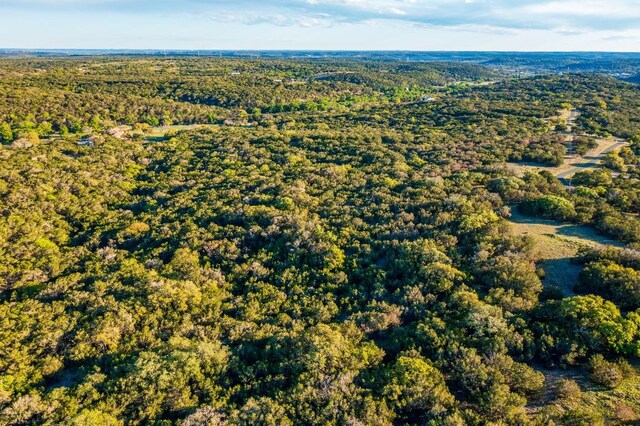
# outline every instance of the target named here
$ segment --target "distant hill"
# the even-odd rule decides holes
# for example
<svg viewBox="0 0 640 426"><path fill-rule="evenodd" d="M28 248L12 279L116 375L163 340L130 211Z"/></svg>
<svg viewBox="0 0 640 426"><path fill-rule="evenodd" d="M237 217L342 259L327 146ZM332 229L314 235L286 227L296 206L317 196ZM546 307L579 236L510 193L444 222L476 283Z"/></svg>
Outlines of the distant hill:
<svg viewBox="0 0 640 426"><path fill-rule="evenodd" d="M625 81L637 84L640 84L640 73L631 77L624 79Z"/></svg>
<svg viewBox="0 0 640 426"><path fill-rule="evenodd" d="M168 50L154 49L140 50L118 49L109 50L97 49L46 49L36 50L14 49L2 49L0 53L0 57L57 57L80 56L143 56L166 57L195 57L243 58L254 59L357 60L371 62L461 62L482 65L504 73L519 75L573 73L602 73L624 80L637 82L640 71L640 53L610 52L467 52L445 51L436 52L422 51L284 51L236 50Z"/></svg>

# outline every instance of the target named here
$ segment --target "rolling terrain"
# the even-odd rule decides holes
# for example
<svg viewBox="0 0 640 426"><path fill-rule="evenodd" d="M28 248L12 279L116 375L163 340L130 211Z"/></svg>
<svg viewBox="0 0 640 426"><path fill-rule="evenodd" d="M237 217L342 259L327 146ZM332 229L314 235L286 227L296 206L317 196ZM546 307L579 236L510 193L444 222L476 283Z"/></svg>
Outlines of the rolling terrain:
<svg viewBox="0 0 640 426"><path fill-rule="evenodd" d="M0 425L416 425L622 425L640 422L639 373L640 335L640 94L636 86L597 72L566 73L584 67L633 70L635 55L422 53L399 60L401 53L224 52L216 57L183 52L171 55L86 52L10 52L0 66Z"/></svg>

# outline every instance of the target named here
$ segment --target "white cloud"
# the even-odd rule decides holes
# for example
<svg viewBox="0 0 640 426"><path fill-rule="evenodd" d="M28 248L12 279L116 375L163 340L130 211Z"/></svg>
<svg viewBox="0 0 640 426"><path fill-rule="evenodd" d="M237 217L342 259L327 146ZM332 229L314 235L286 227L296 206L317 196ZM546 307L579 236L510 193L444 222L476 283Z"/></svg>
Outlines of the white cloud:
<svg viewBox="0 0 640 426"><path fill-rule="evenodd" d="M560 1L542 2L538 4L530 4L521 9L526 13L531 13L542 16L547 15L560 15L580 17L587 16L599 17L603 19L612 18L623 18L640 17L640 6L632 7L633 2L612 0L606 1L589 1L591 0L577 1L570 0L568 1Z"/></svg>
<svg viewBox="0 0 640 426"><path fill-rule="evenodd" d="M393 7L387 10L388 13L392 15L396 15L403 16L407 14L406 12L400 9Z"/></svg>
<svg viewBox="0 0 640 426"><path fill-rule="evenodd" d="M360 24L370 26L372 22L388 22L415 28L438 28L456 31L469 31L486 34L503 34L515 31L546 31L557 34L584 34L588 32L613 32L608 36L613 37L623 32L640 29L640 0L416 0L141 0L0 0L0 18L7 22L16 11L33 14L60 12L72 15L83 14L93 15L99 21L104 13L141 16L156 16L163 14L170 17L182 13L190 16L199 15L218 22L245 25L261 25L266 24L282 27L290 26L303 28L320 27L333 27L337 25Z"/></svg>

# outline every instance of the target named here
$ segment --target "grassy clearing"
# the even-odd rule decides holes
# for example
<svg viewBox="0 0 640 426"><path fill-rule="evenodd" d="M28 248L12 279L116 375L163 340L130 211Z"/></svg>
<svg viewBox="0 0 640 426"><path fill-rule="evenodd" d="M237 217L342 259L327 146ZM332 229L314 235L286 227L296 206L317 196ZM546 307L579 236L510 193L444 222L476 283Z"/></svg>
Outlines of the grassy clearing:
<svg viewBox="0 0 640 426"><path fill-rule="evenodd" d="M193 124L191 125L173 125L150 127L147 131L135 130L130 126L126 125L117 126L109 130L109 133L113 136L119 139L127 138L134 134L143 135L146 140L156 140L164 138L169 133L174 132L204 128L215 128L220 126L213 124Z"/></svg>
<svg viewBox="0 0 640 426"><path fill-rule="evenodd" d="M569 178L579 171L591 169L599 167L603 156L607 153L622 146L627 145L625 141L619 138L612 137L596 139L597 146L589 151L584 156L565 154L563 165L555 167L545 166L539 164L529 163L507 163L507 167L517 176L521 177L528 171L540 171L544 170L549 172L560 179L565 179ZM572 142L575 136L573 129L575 125L575 121L579 115L579 111L566 109L559 112L558 117L566 122L567 130L564 134L566 142Z"/></svg>
<svg viewBox="0 0 640 426"><path fill-rule="evenodd" d="M613 389L608 389L598 385L591 381L588 371L582 368L558 369L551 369L539 368L538 370L544 374L546 386L544 392L537 398L531 398L527 410L531 413L555 415L572 411L578 411L595 415L591 424L622 425L638 425L640 421L640 391L638 367L634 366L635 373L624 380L621 385ZM558 399L555 391L557 383L563 379L575 380L582 392L573 399ZM569 423L573 424L587 424L585 423Z"/></svg>
<svg viewBox="0 0 640 426"><path fill-rule="evenodd" d="M152 138L164 137L167 133L180 131L197 129L202 128L209 128L218 127L217 125L211 124L194 124L192 125L174 125L166 126L152 127L148 136Z"/></svg>
<svg viewBox="0 0 640 426"><path fill-rule="evenodd" d="M581 247L593 247L601 245L611 245L622 246L619 242L610 239L597 233L593 228L587 226L562 223L556 221L536 218L523 215L514 207L510 217L511 231L514 235L527 236L534 240L534 257L545 272L544 285L559 287L566 296L574 295L573 288L583 267L571 263L571 259L575 257Z"/></svg>
<svg viewBox="0 0 640 426"><path fill-rule="evenodd" d="M546 236L555 240L559 240L558 244L565 243L576 245L583 245L594 246L607 244L621 246L621 243L618 242L598 233L594 228L584 225L578 225L565 223L552 220L538 218L523 215L515 207L511 211L511 216L510 220L513 232L521 235L542 236ZM557 254L557 247L553 247L549 250L542 246L539 251L544 258L554 258Z"/></svg>
<svg viewBox="0 0 640 426"><path fill-rule="evenodd" d="M521 177L528 171L547 171L559 178L567 178L579 171L600 167L601 159L605 154L614 149L626 145L624 141L618 138L609 138L605 139L596 139L597 147L587 152L584 156L570 155L565 155L563 164L556 167L544 166L539 164L525 163L507 163L507 167L517 176Z"/></svg>
<svg viewBox="0 0 640 426"><path fill-rule="evenodd" d="M593 423L571 423L570 419L567 424L621 425L640 425L640 374L635 364L635 374L627 378L616 389L608 389L600 386L591 381L589 373L586 369L578 367L566 369L537 368L545 377L545 390L536 398L531 398L526 410L532 414L538 414L543 418L547 416L556 418L573 411L594 415L588 421ZM572 264L571 260L581 247L589 246L610 245L622 246L622 244L599 234L592 227L569 224L521 215L514 207L510 220L511 230L514 235L527 235L534 240L534 253L539 265L546 271L543 283L547 286L552 285L560 288L565 296L574 295L573 288L582 269L581 265ZM563 379L575 380L582 392L575 400L560 400L556 398L556 384Z"/></svg>

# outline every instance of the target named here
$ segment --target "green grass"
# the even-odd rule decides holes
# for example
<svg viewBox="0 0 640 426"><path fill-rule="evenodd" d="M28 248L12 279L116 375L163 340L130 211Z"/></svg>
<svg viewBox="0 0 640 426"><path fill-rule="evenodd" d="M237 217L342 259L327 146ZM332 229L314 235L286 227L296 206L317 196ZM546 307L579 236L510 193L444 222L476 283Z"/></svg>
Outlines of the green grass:
<svg viewBox="0 0 640 426"><path fill-rule="evenodd" d="M575 257L581 247L593 247L601 245L612 245L621 246L621 244L597 233L592 227L565 223L522 215L517 209L513 208L510 220L511 230L514 235L530 237L534 242L534 257L538 264L545 272L544 285L559 287L566 296L574 295L573 288L577 282L582 266L571 263L571 259Z"/></svg>
<svg viewBox="0 0 640 426"><path fill-rule="evenodd" d="M608 389L600 386L591 381L588 371L582 368L572 368L564 370L558 369L544 369L540 370L545 376L546 388L544 393L539 398L531 400L527 408L530 414L538 414L543 418L547 417L560 418L565 413L575 410L592 415L594 420L591 424L618 425L638 425L640 421L640 378L637 367L634 367L635 372L624 380L621 385L613 389ZM555 387L558 381L563 379L573 380L580 386L582 393L575 398L570 400L561 400L556 398Z"/></svg>

